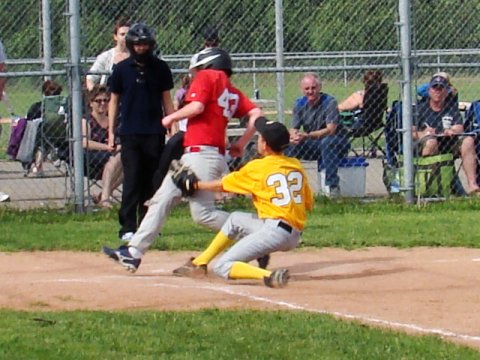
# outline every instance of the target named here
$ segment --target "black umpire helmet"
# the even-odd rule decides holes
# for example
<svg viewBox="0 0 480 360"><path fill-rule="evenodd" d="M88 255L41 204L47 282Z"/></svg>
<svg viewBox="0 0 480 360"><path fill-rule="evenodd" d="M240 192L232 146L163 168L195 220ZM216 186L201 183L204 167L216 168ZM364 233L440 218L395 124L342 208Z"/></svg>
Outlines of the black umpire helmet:
<svg viewBox="0 0 480 360"><path fill-rule="evenodd" d="M153 30L144 23L134 23L129 29L126 36L126 45L130 52L134 53L133 45L138 44L146 44L150 45L152 50L155 46L156 42Z"/></svg>
<svg viewBox="0 0 480 360"><path fill-rule="evenodd" d="M223 70L229 77L233 73L232 68L232 62L230 57L228 53L224 50L220 48L215 47L213 48L207 48L194 55L191 59L189 69L197 68L204 69L210 69Z"/></svg>

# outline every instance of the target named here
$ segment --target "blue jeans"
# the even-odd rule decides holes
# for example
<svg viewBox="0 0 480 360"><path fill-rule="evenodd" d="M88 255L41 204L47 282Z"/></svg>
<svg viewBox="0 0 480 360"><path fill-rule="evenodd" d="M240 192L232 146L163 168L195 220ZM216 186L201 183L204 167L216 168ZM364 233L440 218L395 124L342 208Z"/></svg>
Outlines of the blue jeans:
<svg viewBox="0 0 480 360"><path fill-rule="evenodd" d="M339 185L338 168L341 160L347 156L350 145L347 138L342 135L334 135L316 139L308 139L297 145L290 145L285 151L285 155L308 161L317 160L319 171L325 168L325 185L332 187L338 187Z"/></svg>

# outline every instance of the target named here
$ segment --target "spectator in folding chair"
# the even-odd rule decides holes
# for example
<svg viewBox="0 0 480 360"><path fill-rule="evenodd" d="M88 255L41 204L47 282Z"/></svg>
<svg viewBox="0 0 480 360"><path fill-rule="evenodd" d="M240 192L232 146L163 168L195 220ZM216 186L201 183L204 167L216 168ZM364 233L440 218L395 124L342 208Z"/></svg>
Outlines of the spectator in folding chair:
<svg viewBox="0 0 480 360"><path fill-rule="evenodd" d="M113 38L115 42L115 47L101 53L97 57L94 63L90 69L91 72L111 72L115 65L129 57L130 53L126 45L126 35L130 27L130 20L126 18L122 17L116 23L113 30ZM86 84L87 90L91 91L95 84L107 85L108 75L106 74L101 75L99 74L89 74L86 78Z"/></svg>
<svg viewBox="0 0 480 360"><path fill-rule="evenodd" d="M348 111L352 111L359 110L363 108L364 97L367 90L373 85L382 83L383 77L382 72L375 70L369 70L365 72L363 79L364 89L356 91L350 95L347 99L343 100L338 106L339 112Z"/></svg>
<svg viewBox="0 0 480 360"><path fill-rule="evenodd" d="M44 177L43 168L44 152L40 145L40 140L38 136L37 136L35 148L35 154L33 162L23 163L21 164L27 171L26 175L29 177ZM63 90L62 86L53 80L47 80L43 82L41 89L42 97L55 96L60 95ZM32 104L29 108L26 115L26 119L29 121L36 119L42 118L42 101L39 101Z"/></svg>
<svg viewBox="0 0 480 360"><path fill-rule="evenodd" d="M88 95L89 114L82 121L82 131L83 147L85 150L85 158L86 172L90 179L101 180L102 189L101 193L93 195L93 201L103 208L110 208L113 206L111 198L113 191L123 182L123 169L120 154L120 144L116 145L115 149L111 149L108 145L108 130L109 126L108 113L108 105L110 98L110 94L105 85L95 85Z"/></svg>
<svg viewBox="0 0 480 360"><path fill-rule="evenodd" d="M447 91L448 90L447 102L450 101L458 105L458 89L452 85L451 80L449 73L441 71L441 72L435 73L432 77L440 76L446 79L448 83ZM429 94L430 82L427 82L417 87L417 94L421 100L426 100L429 98Z"/></svg>
<svg viewBox="0 0 480 360"><path fill-rule="evenodd" d="M288 156L306 160L317 160L319 170L324 167L325 173L326 196L333 197L340 195L339 186L338 168L342 159L348 155L349 144L345 133L339 125L339 113L336 98L321 92L322 84L319 76L315 73L305 73L302 78L300 86L304 96L297 100L293 110L292 128L290 130L291 144L284 153Z"/></svg>
<svg viewBox="0 0 480 360"><path fill-rule="evenodd" d="M364 89L353 93L346 99L339 104L339 108L341 120L341 124L345 126L351 141L356 138L362 138L362 152L363 156L367 156L367 147L369 156L376 157L377 151L378 150L385 154L385 150L380 146L379 142L382 132L375 134L376 131L384 127L384 112L387 108L388 94L388 85L382 82L383 76L381 72L376 70L367 70L363 76ZM357 154L355 149L353 153Z"/></svg>
<svg viewBox="0 0 480 360"><path fill-rule="evenodd" d="M414 125L412 129L413 134L413 138L416 142L418 151L421 156L429 156L448 152L459 153L467 179L469 194L480 194L480 188L476 180L477 160L475 149L475 137L467 135L462 135L464 132L463 119L456 104L447 101L449 83L447 78L437 74L430 80L427 101L420 102L417 106L417 114Z"/></svg>
<svg viewBox="0 0 480 360"><path fill-rule="evenodd" d="M60 95L63 89L61 85L56 82L52 80L46 80L42 85L41 92L42 90L42 96L51 96ZM41 108L42 104L41 100L32 104L29 108L26 115L26 120L31 120L41 118L42 114L42 110Z"/></svg>

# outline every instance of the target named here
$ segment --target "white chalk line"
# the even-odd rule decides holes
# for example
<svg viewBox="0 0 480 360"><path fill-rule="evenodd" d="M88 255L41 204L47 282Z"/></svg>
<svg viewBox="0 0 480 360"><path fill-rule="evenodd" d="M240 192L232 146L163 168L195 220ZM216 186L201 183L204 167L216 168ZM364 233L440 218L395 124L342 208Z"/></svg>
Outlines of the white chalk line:
<svg viewBox="0 0 480 360"><path fill-rule="evenodd" d="M129 279L138 281L139 279L155 281L153 287L190 288L224 293L234 296L247 298L253 301L266 303L295 310L300 310L320 314L331 315L340 318L351 320L355 320L367 323L376 324L398 329L412 330L420 333L437 335L443 337L460 339L475 342L480 342L480 336L476 336L456 333L448 330L435 328L426 328L418 325L385 320L363 315L321 309L317 309L289 302L275 300L268 298L251 294L243 291L235 291L232 287L216 285L183 285L162 283L158 283L158 278L138 275L134 276L128 275L104 275L90 278L65 278L45 280L39 282L61 282L65 283L69 282L84 283L101 283L107 280ZM162 269L154 269L151 273L170 273ZM472 261L477 261L473 258Z"/></svg>
<svg viewBox="0 0 480 360"><path fill-rule="evenodd" d="M318 314L331 315L344 319L353 320L386 326L398 329L412 330L421 333L438 335L443 337L454 338L476 342L480 342L480 336L475 336L455 333L444 329L429 328L425 328L414 324L404 323L379 319L363 315L359 315L348 313L318 309L312 308L297 304L283 301L279 301L264 297L250 294L246 292L234 291L231 287L207 285L178 285L157 283L152 286L161 287L190 288L220 292L239 297L244 297L254 301L267 303L296 310L300 310Z"/></svg>

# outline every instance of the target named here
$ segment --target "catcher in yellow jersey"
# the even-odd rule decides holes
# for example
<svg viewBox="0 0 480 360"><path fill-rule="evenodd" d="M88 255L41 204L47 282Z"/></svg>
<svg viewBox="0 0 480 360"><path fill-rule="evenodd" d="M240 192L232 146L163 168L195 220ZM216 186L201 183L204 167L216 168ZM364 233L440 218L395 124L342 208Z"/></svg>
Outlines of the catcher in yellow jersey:
<svg viewBox="0 0 480 360"><path fill-rule="evenodd" d="M181 276L205 275L207 271L207 264L217 255L228 247L232 246L218 260L213 269L217 275L226 279L262 279L267 287L283 287L287 285L289 277L289 270L282 268L271 271L247 264L251 261L276 251L287 251L293 249L298 245L302 231L305 225L307 214L313 207L313 197L306 174L298 160L281 154L283 150L289 143L289 132L283 124L260 117L255 121L255 126L260 135L258 139L258 152L263 158L252 160L239 170L231 173L216 181L199 181L190 169L174 164L172 179L185 195L191 195L197 190L204 190L228 192L251 195L257 214L253 214L239 211L231 213L219 232L204 252L196 258L192 258L184 265L174 270L174 275Z"/></svg>

